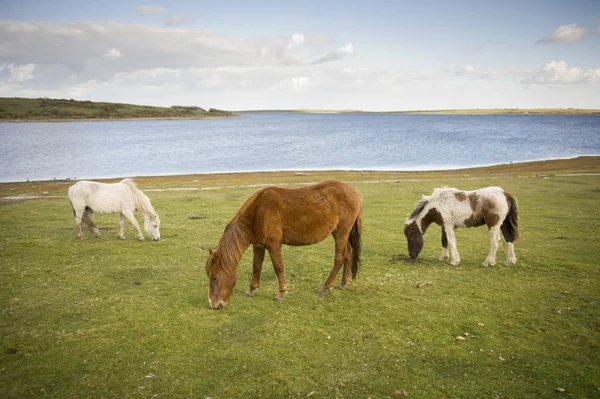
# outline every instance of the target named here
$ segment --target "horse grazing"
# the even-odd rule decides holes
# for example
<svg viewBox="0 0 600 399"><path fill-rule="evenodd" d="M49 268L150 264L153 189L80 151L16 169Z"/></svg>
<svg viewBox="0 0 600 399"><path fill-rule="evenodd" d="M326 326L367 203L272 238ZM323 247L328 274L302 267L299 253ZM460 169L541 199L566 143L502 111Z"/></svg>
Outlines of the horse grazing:
<svg viewBox="0 0 600 399"><path fill-rule="evenodd" d="M206 272L209 278L209 306L214 309L221 309L226 305L237 281L237 269L244 252L251 244L253 248L253 273L250 285L244 295L252 297L259 285L265 250L268 250L279 284L279 292L275 298L275 302L282 302L288 289L284 274L284 265L281 250L282 244L300 246L315 244L332 234L335 244L334 266L319 295L324 295L330 290L342 265L344 266L340 288L344 288L357 274L361 256L362 201L360 193L348 185L335 181L326 181L315 185L294 189L272 186L257 191L247 199L227 226L215 250L209 250L209 257L206 263Z"/></svg>
<svg viewBox="0 0 600 399"><path fill-rule="evenodd" d="M506 265L514 265L517 261L514 251L514 242L518 237L518 207L516 198L499 187L489 187L471 191L464 191L448 187L443 187L435 190L430 196L423 196L405 222L404 233L407 239L409 253L412 260L417 258L424 244L423 236L431 222L442 226L442 253L439 260L444 260L448 258L448 244L450 245L451 265L459 265L460 257L457 249L454 229L458 227L476 227L486 224L489 228L491 249L482 266L495 265L496 261L496 255L500 241L500 230L507 244L507 252Z"/></svg>
<svg viewBox="0 0 600 399"><path fill-rule="evenodd" d="M160 220L149 199L135 184L132 179L127 178L117 183L109 184L90 181L80 181L68 188L68 195L74 214L78 237L84 239L81 223L82 219L97 238L101 238L101 233L91 219L94 212L103 213L120 213L118 238L125 239L124 230L125 218L130 221L137 232L138 240L145 240L134 214L135 210L139 210L143 217L145 230L153 240L160 241Z"/></svg>

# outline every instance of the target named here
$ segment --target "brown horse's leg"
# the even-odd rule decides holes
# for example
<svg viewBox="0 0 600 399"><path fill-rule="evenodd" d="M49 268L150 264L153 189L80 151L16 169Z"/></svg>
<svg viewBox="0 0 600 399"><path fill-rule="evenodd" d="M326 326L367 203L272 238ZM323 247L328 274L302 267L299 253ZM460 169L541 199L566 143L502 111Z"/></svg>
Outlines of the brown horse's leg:
<svg viewBox="0 0 600 399"><path fill-rule="evenodd" d="M265 247L253 246L253 256L254 254L253 263L253 273L251 281L250 286L243 295L245 296L253 296L255 290L259 287L260 279L261 272L265 254Z"/></svg>
<svg viewBox="0 0 600 399"><path fill-rule="evenodd" d="M346 248L344 254L343 266L344 266L343 270L343 274L341 284L337 287L340 289L344 289L352 280L351 273L352 251L353 251L350 243L347 243Z"/></svg>
<svg viewBox="0 0 600 399"><path fill-rule="evenodd" d="M322 296L326 294L333 286L338 273L343 264L344 264L345 252L349 234L349 231L343 234L339 232L334 232L335 248L334 266L330 274L330 275L322 289L319 291L319 295Z"/></svg>
<svg viewBox="0 0 600 399"><path fill-rule="evenodd" d="M288 289L285 279L284 272L284 267L283 260L281 252L281 244L268 247L269 253L279 284L279 290L278 295L273 299L277 302L280 303L284 301L284 296Z"/></svg>

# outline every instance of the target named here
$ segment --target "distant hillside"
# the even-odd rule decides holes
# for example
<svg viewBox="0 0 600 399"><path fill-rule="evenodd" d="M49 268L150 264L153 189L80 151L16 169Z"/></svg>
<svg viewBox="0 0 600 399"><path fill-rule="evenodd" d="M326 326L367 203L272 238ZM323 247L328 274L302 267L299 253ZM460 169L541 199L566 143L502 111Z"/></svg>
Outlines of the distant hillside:
<svg viewBox="0 0 600 399"><path fill-rule="evenodd" d="M106 119L195 119L217 117L227 117L236 116L232 112L213 109L206 110L195 106L183 106L161 107L128 104L69 100L41 98L34 99L24 98L0 98L0 121L37 121Z"/></svg>

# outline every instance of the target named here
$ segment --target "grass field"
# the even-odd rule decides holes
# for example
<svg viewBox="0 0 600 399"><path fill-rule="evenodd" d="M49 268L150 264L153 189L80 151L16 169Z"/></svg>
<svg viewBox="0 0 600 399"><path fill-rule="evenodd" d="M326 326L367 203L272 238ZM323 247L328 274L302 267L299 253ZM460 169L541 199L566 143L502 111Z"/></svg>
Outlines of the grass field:
<svg viewBox="0 0 600 399"><path fill-rule="evenodd" d="M600 156L448 172L292 172L138 178L138 186L147 193L161 216L161 242L137 241L132 226L126 225L126 241L118 241L116 215L95 216L104 238L78 241L65 191L71 182L58 181L0 184L0 344L0 396L4 398L43 397L167 398L171 397L230 398L600 398L600 210ZM273 303L278 283L267 256L260 289L254 298L242 297L251 276L251 250L242 259L237 287L224 311L210 310L207 303L206 248L215 246L224 228L244 200L262 184L300 184L331 178L347 181L364 195L363 261L357 280L344 291L335 290L325 297L316 296L333 266L333 239L309 247L284 247L284 258L289 291L284 304ZM430 227L420 261L408 262L402 223L418 199L443 184L469 189L498 184L519 198L521 237L516 243L517 266L480 267L490 247L486 228L456 230L462 262L457 268L437 260L440 250L440 227ZM506 252L503 244L497 256L503 261Z"/></svg>
<svg viewBox="0 0 600 399"><path fill-rule="evenodd" d="M214 109L205 110L199 107L187 107L181 106L161 107L116 103L112 103L41 98L34 99L30 98L0 98L0 121L40 121L81 120L98 119L102 120L113 119L168 119L172 118L179 119L195 119L234 116L231 112Z"/></svg>

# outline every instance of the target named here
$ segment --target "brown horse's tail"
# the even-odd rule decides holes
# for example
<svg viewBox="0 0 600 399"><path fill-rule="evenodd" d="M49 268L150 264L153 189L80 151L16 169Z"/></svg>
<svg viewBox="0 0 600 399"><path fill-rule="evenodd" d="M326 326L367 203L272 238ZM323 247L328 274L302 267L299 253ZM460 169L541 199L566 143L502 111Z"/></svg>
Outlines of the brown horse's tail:
<svg viewBox="0 0 600 399"><path fill-rule="evenodd" d="M505 192L506 199L509 207L508 213L501 226L501 230L506 242L511 243L517 239L519 235L519 231L518 204L516 198L510 194Z"/></svg>
<svg viewBox="0 0 600 399"><path fill-rule="evenodd" d="M362 211L358 215L350 233L348 241L352 249L352 263L351 268L352 278L355 279L356 278L361 260L361 244L362 222Z"/></svg>

